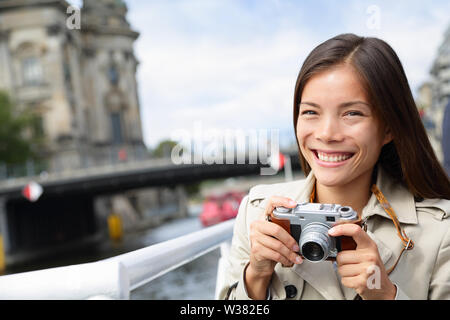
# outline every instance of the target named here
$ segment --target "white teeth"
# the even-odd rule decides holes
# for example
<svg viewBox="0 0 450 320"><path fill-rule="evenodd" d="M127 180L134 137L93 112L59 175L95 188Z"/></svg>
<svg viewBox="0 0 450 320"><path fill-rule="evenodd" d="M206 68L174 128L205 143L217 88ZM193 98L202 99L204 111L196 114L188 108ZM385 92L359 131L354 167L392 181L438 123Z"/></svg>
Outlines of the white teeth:
<svg viewBox="0 0 450 320"><path fill-rule="evenodd" d="M327 154L319 152L317 152L318 156L319 159L323 161L330 162L339 162L344 161L350 158L353 155L348 155L328 156Z"/></svg>

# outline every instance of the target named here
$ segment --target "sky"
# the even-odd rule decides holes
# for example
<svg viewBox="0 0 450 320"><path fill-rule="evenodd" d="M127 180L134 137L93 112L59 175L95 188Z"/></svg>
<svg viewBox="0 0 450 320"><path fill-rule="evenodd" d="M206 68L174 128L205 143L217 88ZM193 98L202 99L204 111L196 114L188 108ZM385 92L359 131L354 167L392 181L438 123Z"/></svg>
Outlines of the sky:
<svg viewBox="0 0 450 320"><path fill-rule="evenodd" d="M443 41L445 31L450 25L450 1L395 1L256 0L127 0L129 21L133 29L141 33L135 44L135 54L140 63L137 72L144 140L148 147L154 148L160 140L174 138L174 133L181 130L192 132L200 126L205 133L212 129L222 133L226 130L276 129L281 131L280 140L293 140L292 104L295 82L302 63L310 51L320 43L340 33L354 33L358 35L379 37L387 42L394 48L403 64L414 95L421 84L430 79L429 71ZM76 5L81 1L70 1Z"/></svg>

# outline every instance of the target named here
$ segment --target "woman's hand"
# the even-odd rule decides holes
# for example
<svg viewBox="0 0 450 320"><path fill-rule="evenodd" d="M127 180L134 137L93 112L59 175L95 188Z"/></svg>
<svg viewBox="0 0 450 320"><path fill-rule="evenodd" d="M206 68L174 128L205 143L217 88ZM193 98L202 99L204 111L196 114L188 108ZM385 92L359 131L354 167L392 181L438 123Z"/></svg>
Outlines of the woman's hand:
<svg viewBox="0 0 450 320"><path fill-rule="evenodd" d="M351 236L357 244L356 250L345 250L338 253L336 261L341 278L341 282L345 287L352 288L365 300L372 299L376 300L383 299L394 299L396 294L396 287L390 280L387 273L378 251L377 245L361 227L355 224L343 224L334 227L328 231L330 236Z"/></svg>
<svg viewBox="0 0 450 320"><path fill-rule="evenodd" d="M302 259L298 254L299 248L297 242L288 232L278 225L266 220L267 215L270 215L276 207L281 206L291 208L297 206L296 202L284 197L273 196L269 198L267 206L264 213L263 219L255 221L250 225L250 243L251 247L250 262L247 267L245 276L246 286L250 298L263 299L265 298L267 288L274 270L276 263L279 262L285 266L290 266L301 263Z"/></svg>

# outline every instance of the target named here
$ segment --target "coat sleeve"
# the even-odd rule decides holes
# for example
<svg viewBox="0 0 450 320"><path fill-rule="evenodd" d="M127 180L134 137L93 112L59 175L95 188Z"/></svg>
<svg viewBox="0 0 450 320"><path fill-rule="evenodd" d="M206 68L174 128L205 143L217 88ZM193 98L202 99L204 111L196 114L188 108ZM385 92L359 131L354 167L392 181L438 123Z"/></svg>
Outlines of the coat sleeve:
<svg viewBox="0 0 450 320"><path fill-rule="evenodd" d="M249 196L247 195L241 202L236 219L233 232L233 236L230 250L227 259L227 267L224 273L224 278L222 287L220 288L218 297L219 299L240 300L247 300L251 299L248 295L245 287L244 278L245 270L250 260L250 242L248 232L247 212L249 204ZM285 290L275 271L274 272L267 293L267 298L272 299L285 299Z"/></svg>
<svg viewBox="0 0 450 320"><path fill-rule="evenodd" d="M432 276L431 277L429 295L428 299L437 300L450 300L450 238L450 228L446 233L441 243Z"/></svg>
<svg viewBox="0 0 450 320"><path fill-rule="evenodd" d="M224 273L225 277L222 288L219 289L219 299L249 299L243 286L243 273L245 267L249 261L250 253L250 247L246 227L246 214L249 198L247 194L242 200L239 208L234 227L231 247L227 259L227 267Z"/></svg>

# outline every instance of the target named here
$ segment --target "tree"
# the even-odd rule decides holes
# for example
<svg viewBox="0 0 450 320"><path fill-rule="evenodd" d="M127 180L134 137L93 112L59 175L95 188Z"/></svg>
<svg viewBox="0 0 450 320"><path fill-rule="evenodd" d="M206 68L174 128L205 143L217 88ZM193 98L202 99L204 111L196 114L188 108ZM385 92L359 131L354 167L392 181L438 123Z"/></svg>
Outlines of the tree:
<svg viewBox="0 0 450 320"><path fill-rule="evenodd" d="M29 112L17 113L8 95L0 90L0 163L11 165L24 163L28 160L37 158L36 154L34 151L34 143L40 139L33 134L30 134L36 126L36 117Z"/></svg>
<svg viewBox="0 0 450 320"><path fill-rule="evenodd" d="M171 153L173 148L177 145L177 142L175 142L171 140L162 140L158 145L153 151L153 156L159 158L167 158L171 157Z"/></svg>

